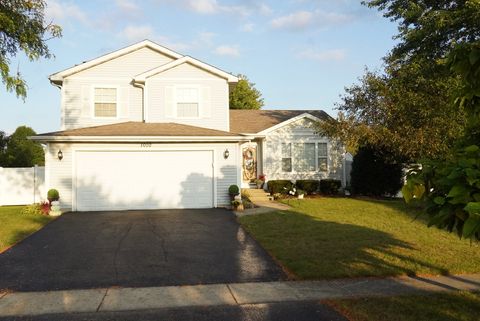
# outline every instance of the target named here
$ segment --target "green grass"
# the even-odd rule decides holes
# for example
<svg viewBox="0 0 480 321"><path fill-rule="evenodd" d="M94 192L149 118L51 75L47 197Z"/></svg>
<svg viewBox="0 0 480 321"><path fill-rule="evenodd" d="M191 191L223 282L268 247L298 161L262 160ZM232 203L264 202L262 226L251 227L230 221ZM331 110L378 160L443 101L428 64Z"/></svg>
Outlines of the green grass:
<svg viewBox="0 0 480 321"><path fill-rule="evenodd" d="M424 320L447 321L472 321L479 320L480 294L476 293L462 292L450 292L425 295L404 296L380 298L368 298L356 299L334 300L328 302L340 312L344 314L352 321L413 321Z"/></svg>
<svg viewBox="0 0 480 321"><path fill-rule="evenodd" d="M242 217L238 219L248 232L268 251L290 271L301 279L317 279L349 277L426 274L430 275L480 272L480 244L460 239L455 235L435 228L428 228L422 220L413 220L416 214L414 210L407 208L402 201L337 198L319 198L289 201L294 210Z"/></svg>
<svg viewBox="0 0 480 321"><path fill-rule="evenodd" d="M4 250L23 239L39 229L53 219L51 217L32 214L22 214L23 206L0 206L0 252L4 251Z"/></svg>

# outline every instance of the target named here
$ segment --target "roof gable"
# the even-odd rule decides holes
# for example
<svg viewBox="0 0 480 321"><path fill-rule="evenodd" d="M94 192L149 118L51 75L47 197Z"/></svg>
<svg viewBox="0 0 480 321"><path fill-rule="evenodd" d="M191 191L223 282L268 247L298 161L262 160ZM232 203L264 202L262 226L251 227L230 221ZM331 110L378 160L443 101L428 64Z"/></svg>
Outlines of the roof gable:
<svg viewBox="0 0 480 321"><path fill-rule="evenodd" d="M148 48L170 57L174 59L178 59L182 57L182 55L167 48L157 44L149 40L145 40L140 42L124 48L99 57L75 66L53 74L49 76L50 81L56 83L61 83L65 77L69 76L84 70L88 69L106 62L123 56L143 48Z"/></svg>
<svg viewBox="0 0 480 321"><path fill-rule="evenodd" d="M189 56L185 56L171 62L155 68L138 75L134 77L134 81L138 83L145 83L146 79L181 65L187 63L201 69L211 73L219 77L226 79L228 82L233 83L238 82L238 78L229 73L198 60Z"/></svg>
<svg viewBox="0 0 480 321"><path fill-rule="evenodd" d="M330 117L327 113L321 110L230 110L230 128L232 132L254 134L259 133L263 134L284 126L287 125L296 120L301 119L306 117L316 121L329 119Z"/></svg>

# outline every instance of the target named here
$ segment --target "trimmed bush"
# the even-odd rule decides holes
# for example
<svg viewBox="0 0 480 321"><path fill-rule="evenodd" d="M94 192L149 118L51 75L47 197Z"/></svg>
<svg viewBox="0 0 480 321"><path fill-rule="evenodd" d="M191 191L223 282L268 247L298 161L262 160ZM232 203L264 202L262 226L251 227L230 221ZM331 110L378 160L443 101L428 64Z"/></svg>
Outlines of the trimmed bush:
<svg viewBox="0 0 480 321"><path fill-rule="evenodd" d="M58 190L54 189L50 189L47 194L47 198L49 202L56 201L60 200L59 199L59 194Z"/></svg>
<svg viewBox="0 0 480 321"><path fill-rule="evenodd" d="M314 193L318 191L320 186L320 181L316 180L297 180L296 183L297 188L298 188L306 192L306 194L310 194Z"/></svg>
<svg viewBox="0 0 480 321"><path fill-rule="evenodd" d="M359 149L353 159L351 175L351 185L353 194L357 194L371 196L395 196L399 191L403 185L403 174L402 165L391 162L386 151L378 147L372 146L364 146Z"/></svg>
<svg viewBox="0 0 480 321"><path fill-rule="evenodd" d="M340 180L332 179L324 179L320 180L320 191L322 194L329 195L334 195L338 194L338 192L341 186L341 182Z"/></svg>
<svg viewBox="0 0 480 321"><path fill-rule="evenodd" d="M235 196L239 194L240 192L240 190L238 186L236 185L230 185L228 191L229 194Z"/></svg>
<svg viewBox="0 0 480 321"><path fill-rule="evenodd" d="M270 193L272 195L280 193L282 194L286 194L292 189L294 184L289 180L269 180L267 184L268 190Z"/></svg>

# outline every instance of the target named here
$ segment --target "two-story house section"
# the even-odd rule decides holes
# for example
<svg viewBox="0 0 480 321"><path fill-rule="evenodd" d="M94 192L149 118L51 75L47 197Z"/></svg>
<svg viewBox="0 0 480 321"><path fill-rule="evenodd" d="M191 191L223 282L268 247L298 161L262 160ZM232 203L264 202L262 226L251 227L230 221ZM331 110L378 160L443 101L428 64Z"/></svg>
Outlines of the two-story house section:
<svg viewBox="0 0 480 321"><path fill-rule="evenodd" d="M285 179L334 177L344 180L342 149L315 133L313 124L330 116L321 111L244 111L230 112L229 107L229 92L239 80L235 76L191 57L182 55L150 41L146 40L64 70L50 76L50 82L61 90L61 131L38 135L32 138L46 144L46 187L59 189L61 209L77 211L178 208L208 208L228 206L230 202L227 190L230 185L247 186L262 173L273 179Z"/></svg>

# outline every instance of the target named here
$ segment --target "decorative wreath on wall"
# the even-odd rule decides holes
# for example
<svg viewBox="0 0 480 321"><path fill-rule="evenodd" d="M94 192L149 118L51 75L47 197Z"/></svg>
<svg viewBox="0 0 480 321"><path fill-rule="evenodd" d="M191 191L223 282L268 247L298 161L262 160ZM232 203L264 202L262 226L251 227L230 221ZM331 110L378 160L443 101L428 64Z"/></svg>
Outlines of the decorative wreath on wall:
<svg viewBox="0 0 480 321"><path fill-rule="evenodd" d="M244 149L243 154L243 178L245 181L249 181L255 179L256 177L256 148L252 147L248 147Z"/></svg>

